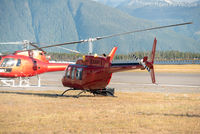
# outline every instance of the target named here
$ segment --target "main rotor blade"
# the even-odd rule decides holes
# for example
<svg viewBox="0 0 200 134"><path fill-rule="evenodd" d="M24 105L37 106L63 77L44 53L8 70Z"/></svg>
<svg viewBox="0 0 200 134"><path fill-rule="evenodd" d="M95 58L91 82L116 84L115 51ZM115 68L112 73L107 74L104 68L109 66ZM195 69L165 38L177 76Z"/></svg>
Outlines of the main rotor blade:
<svg viewBox="0 0 200 134"><path fill-rule="evenodd" d="M80 52L75 50L70 49L59 46L55 46L58 48L64 49L68 51L80 54Z"/></svg>
<svg viewBox="0 0 200 134"><path fill-rule="evenodd" d="M46 48L60 46L66 45L75 44L86 42L92 42L98 40L104 39L106 38L110 38L118 36L120 36L128 34L140 32L153 30L165 28L178 26L192 24L192 22L186 22L188 23L183 23L170 25L155 27L145 29L139 30L137 30L126 32L115 34L105 36L92 38L87 39L78 41L68 42L60 44L50 45L42 47L40 47L41 49ZM33 50L35 49L31 49L29 50Z"/></svg>
<svg viewBox="0 0 200 134"><path fill-rule="evenodd" d="M140 32L153 30L165 28L178 26L192 24L192 22L186 22L188 23L183 23L170 25L164 26L154 27L141 30L137 30L121 33L115 34L99 37L95 38L98 40L99 40L107 38L110 38L123 35L134 33Z"/></svg>
<svg viewBox="0 0 200 134"><path fill-rule="evenodd" d="M75 44L86 42L88 41L85 40L82 40L78 41L68 42L60 44L50 45L42 47L39 47L43 49L44 48L46 48L53 47L66 45Z"/></svg>
<svg viewBox="0 0 200 134"><path fill-rule="evenodd" d="M30 43L30 45L41 51L43 51L45 53L47 52L45 51L41 48L34 44L38 44L36 43Z"/></svg>
<svg viewBox="0 0 200 134"><path fill-rule="evenodd" d="M18 45L23 45L25 43L21 42L0 42L0 44L3 44L1 45L6 44L10 44L13 45L11 44Z"/></svg>

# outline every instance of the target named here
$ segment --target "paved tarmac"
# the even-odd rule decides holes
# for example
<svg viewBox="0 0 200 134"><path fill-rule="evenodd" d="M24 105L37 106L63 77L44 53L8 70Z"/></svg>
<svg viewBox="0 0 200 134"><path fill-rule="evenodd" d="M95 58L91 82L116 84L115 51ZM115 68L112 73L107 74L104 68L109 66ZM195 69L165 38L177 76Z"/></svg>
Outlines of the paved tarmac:
<svg viewBox="0 0 200 134"><path fill-rule="evenodd" d="M113 75L113 78L109 86L118 89L119 91L132 92L154 92L183 93L200 93L200 74L188 73L156 73L156 83L158 84L152 84L150 74L145 72L121 72Z"/></svg>
<svg viewBox="0 0 200 134"><path fill-rule="evenodd" d="M149 73L145 72L119 72L121 73L117 73L113 74L110 84L108 86L116 89L116 91L129 92L152 92L173 93L200 93L200 73L194 74L196 73L156 73L156 79L157 83L156 85L152 84L151 83L151 79ZM62 77L64 74L64 72L54 72L50 73L47 73L40 75L41 81L41 87L36 87L37 81L36 83L37 77L32 77L30 81L32 83L33 87L8 87L0 86L0 90L2 91L7 90L59 90L63 90L67 89L67 87L63 87L61 81Z"/></svg>

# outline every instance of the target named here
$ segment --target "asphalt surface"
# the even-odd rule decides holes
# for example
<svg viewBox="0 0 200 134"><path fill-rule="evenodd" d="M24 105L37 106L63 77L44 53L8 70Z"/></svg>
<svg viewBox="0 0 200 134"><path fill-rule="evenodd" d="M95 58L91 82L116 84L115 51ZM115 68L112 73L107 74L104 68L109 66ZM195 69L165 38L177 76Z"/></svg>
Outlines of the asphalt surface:
<svg viewBox="0 0 200 134"><path fill-rule="evenodd" d="M119 72L121 73L117 73L113 74L110 84L108 86L116 89L116 91L129 92L151 92L172 93L200 93L200 75L198 72L197 74L193 73L156 73L156 79L157 85L151 84L151 79L149 73L145 72ZM2 84L0 81L0 91L17 90L58 90L58 91L67 89L67 87L63 87L61 81L62 77L64 74L64 72L51 72L53 73L48 73L40 75L41 81L41 87L37 87L37 77L32 77L30 80L32 86L30 87L6 87L2 86ZM16 84L18 84L17 81L16 79Z"/></svg>

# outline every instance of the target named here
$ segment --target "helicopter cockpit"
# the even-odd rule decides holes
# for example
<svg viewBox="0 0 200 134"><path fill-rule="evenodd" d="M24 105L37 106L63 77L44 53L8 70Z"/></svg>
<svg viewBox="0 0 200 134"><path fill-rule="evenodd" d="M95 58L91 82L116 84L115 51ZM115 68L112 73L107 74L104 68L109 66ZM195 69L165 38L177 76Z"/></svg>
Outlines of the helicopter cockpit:
<svg viewBox="0 0 200 134"><path fill-rule="evenodd" d="M1 64L0 66L3 67L11 67L15 65L16 61L14 58L5 58Z"/></svg>
<svg viewBox="0 0 200 134"><path fill-rule="evenodd" d="M13 67L14 65L19 66L21 65L21 59L15 60L17 59L11 58L5 58L1 64L0 67Z"/></svg>

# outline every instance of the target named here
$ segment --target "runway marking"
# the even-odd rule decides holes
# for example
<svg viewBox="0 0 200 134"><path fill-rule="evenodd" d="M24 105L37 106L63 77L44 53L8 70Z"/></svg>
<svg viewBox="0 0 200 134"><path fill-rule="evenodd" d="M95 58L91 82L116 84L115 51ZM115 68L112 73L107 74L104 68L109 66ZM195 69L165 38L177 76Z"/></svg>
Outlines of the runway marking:
<svg viewBox="0 0 200 134"><path fill-rule="evenodd" d="M131 83L126 83L114 82L109 83L112 84L119 84L122 85L129 84Z"/></svg>
<svg viewBox="0 0 200 134"><path fill-rule="evenodd" d="M187 85L173 84L139 84L129 83L115 82L111 82L111 84L121 85L125 85L129 84L130 86L130 84L138 86L161 86L174 87L181 87L194 88L200 88L200 86L197 86L193 85L195 86L191 85Z"/></svg>
<svg viewBox="0 0 200 134"><path fill-rule="evenodd" d="M135 84L137 85L141 85L154 86L162 86L175 87L189 87L196 88L200 88L200 86L186 85L172 84Z"/></svg>
<svg viewBox="0 0 200 134"><path fill-rule="evenodd" d="M188 85L181 85L167 84L158 84L158 86L162 86L175 87L182 87L195 88L200 88L200 86L196 86Z"/></svg>

